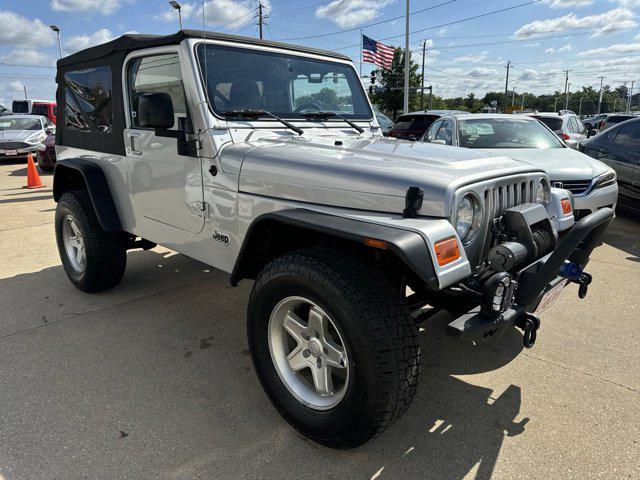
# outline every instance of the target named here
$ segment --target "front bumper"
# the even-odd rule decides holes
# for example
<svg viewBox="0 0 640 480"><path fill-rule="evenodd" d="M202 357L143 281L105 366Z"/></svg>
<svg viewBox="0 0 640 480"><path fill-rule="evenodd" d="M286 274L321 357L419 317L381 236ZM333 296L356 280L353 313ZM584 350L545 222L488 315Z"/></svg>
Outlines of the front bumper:
<svg viewBox="0 0 640 480"><path fill-rule="evenodd" d="M618 187L616 183L605 187L591 190L588 194L583 196L579 195L574 195L574 210L577 220L604 207L615 207L618 195Z"/></svg>
<svg viewBox="0 0 640 480"><path fill-rule="evenodd" d="M500 314L488 314L481 312L479 306L451 322L447 328L447 334L466 340L481 341L500 336L508 327L520 326L525 318L531 317L546 292L567 279L559 275L561 267L568 261L583 267L587 264L590 255L594 248L601 244L604 232L614 217L613 209L605 207L584 217L569 230L552 252L520 270L517 276L518 288L515 294L515 303L511 308Z"/></svg>

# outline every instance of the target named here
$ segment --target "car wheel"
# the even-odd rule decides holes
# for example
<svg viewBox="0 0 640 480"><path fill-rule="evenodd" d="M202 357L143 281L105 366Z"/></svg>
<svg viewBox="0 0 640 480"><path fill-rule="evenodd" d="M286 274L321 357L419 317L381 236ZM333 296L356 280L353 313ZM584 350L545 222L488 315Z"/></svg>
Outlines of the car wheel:
<svg viewBox="0 0 640 480"><path fill-rule="evenodd" d="M248 339L254 367L264 389L275 407L290 424L309 438L328 446L338 448L351 448L361 445L385 430L407 410L416 392L420 367L420 351L417 330L400 297L378 268L361 256L323 248L314 248L285 255L269 263L258 276L251 294L248 310Z"/></svg>
<svg viewBox="0 0 640 480"><path fill-rule="evenodd" d="M120 283L126 267L126 253L125 244L121 232L106 232L100 225L87 191L83 190L64 193L57 205L55 217L56 238L59 252L64 269L68 277L77 288L86 292L97 292L109 289Z"/></svg>

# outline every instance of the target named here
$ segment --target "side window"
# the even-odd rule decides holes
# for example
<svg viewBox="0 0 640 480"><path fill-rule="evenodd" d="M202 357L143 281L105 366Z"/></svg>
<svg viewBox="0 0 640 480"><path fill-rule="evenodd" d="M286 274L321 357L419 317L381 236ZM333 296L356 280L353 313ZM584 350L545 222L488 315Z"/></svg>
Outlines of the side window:
<svg viewBox="0 0 640 480"><path fill-rule="evenodd" d="M579 117L574 117L576 124L578 128L578 133L585 134L587 133L586 128L583 123Z"/></svg>
<svg viewBox="0 0 640 480"><path fill-rule="evenodd" d="M105 66L95 68L66 72L65 77L65 125L68 129L99 132L100 133L111 133L113 128L112 99L112 77L110 68Z"/></svg>
<svg viewBox="0 0 640 480"><path fill-rule="evenodd" d="M640 122L633 122L633 123L621 126L618 130L618 132L613 141L613 143L621 145L630 148L640 148Z"/></svg>
<svg viewBox="0 0 640 480"><path fill-rule="evenodd" d="M437 131L442 124L443 120L439 120L435 122L432 125L427 131L424 137L424 141L426 142L430 142L435 139Z"/></svg>
<svg viewBox="0 0 640 480"><path fill-rule="evenodd" d="M178 54L172 53L139 58L132 61L129 66L128 81L131 128L141 128L138 123L137 112L140 95L144 93L166 93L172 98L175 120L174 125L170 130L180 130L184 120L188 117L186 100L179 58Z"/></svg>
<svg viewBox="0 0 640 480"><path fill-rule="evenodd" d="M445 144L450 145L452 144L452 136L453 132L452 123L448 120L443 122L441 127L438 131L436 138L438 140L444 140Z"/></svg>
<svg viewBox="0 0 640 480"><path fill-rule="evenodd" d="M579 133L579 129L575 118L574 117L570 117L569 120L569 131L572 133Z"/></svg>

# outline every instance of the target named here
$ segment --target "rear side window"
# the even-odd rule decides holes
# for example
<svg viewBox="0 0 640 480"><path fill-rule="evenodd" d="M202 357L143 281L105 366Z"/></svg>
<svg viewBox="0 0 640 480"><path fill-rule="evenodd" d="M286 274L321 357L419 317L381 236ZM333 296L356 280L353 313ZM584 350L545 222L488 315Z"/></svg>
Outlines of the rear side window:
<svg viewBox="0 0 640 480"><path fill-rule="evenodd" d="M111 133L113 129L112 96L112 77L110 68L105 66L95 68L66 72L65 77L65 127L72 130L92 131L102 133Z"/></svg>
<svg viewBox="0 0 640 480"><path fill-rule="evenodd" d="M29 113L29 109L28 102L26 101L13 101L12 108L13 113Z"/></svg>
<svg viewBox="0 0 640 480"><path fill-rule="evenodd" d="M179 57L178 54L171 53L138 58L131 62L129 70L129 87L130 109L131 128L140 128L138 123L137 112L140 95L146 93L166 93L171 97L175 118L174 125L171 130L180 129L181 120L187 118L187 107Z"/></svg>
<svg viewBox="0 0 640 480"><path fill-rule="evenodd" d="M424 132L438 117L433 116L421 115L417 115L413 116L409 115L405 115L398 118L398 122L396 123L392 130L400 130L419 131Z"/></svg>
<svg viewBox="0 0 640 480"><path fill-rule="evenodd" d="M430 142L436 138L436 134L439 128L442 123L442 121L435 121L431 126L427 132L424 137L424 141L426 142Z"/></svg>
<svg viewBox="0 0 640 480"><path fill-rule="evenodd" d="M618 129L618 133L614 139L614 143L622 145L626 147L633 148L640 148L640 122L632 122L622 126Z"/></svg>
<svg viewBox="0 0 640 480"><path fill-rule="evenodd" d="M540 116L542 117L534 117L547 126L555 132L562 130L563 119L560 117L546 117Z"/></svg>
<svg viewBox="0 0 640 480"><path fill-rule="evenodd" d="M32 114L46 116L47 114L47 106L45 105L34 105L32 109Z"/></svg>

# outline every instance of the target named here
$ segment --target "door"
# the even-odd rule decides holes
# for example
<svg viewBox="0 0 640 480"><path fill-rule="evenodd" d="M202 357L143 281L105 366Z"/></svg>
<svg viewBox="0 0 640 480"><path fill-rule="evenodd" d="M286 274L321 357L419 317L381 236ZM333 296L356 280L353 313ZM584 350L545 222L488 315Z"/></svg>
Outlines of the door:
<svg viewBox="0 0 640 480"><path fill-rule="evenodd" d="M129 171L133 206L137 216L190 233L199 233L203 228L206 212L204 208L201 163L199 158L178 154L178 140L165 135L157 136L154 130L140 127L137 120L138 99L142 93L165 93L170 95L173 105L175 121L170 131L182 130L186 133L191 133L191 122L182 77L179 54L176 50L170 52L132 58L125 69L128 103L128 128L124 130L126 151L131 163Z"/></svg>
<svg viewBox="0 0 640 480"><path fill-rule="evenodd" d="M616 172L620 196L624 197L628 200L640 201L640 178L638 172L638 167L640 160L640 121L635 121L614 129L606 134L606 140L602 144L598 146L599 159L613 168Z"/></svg>

